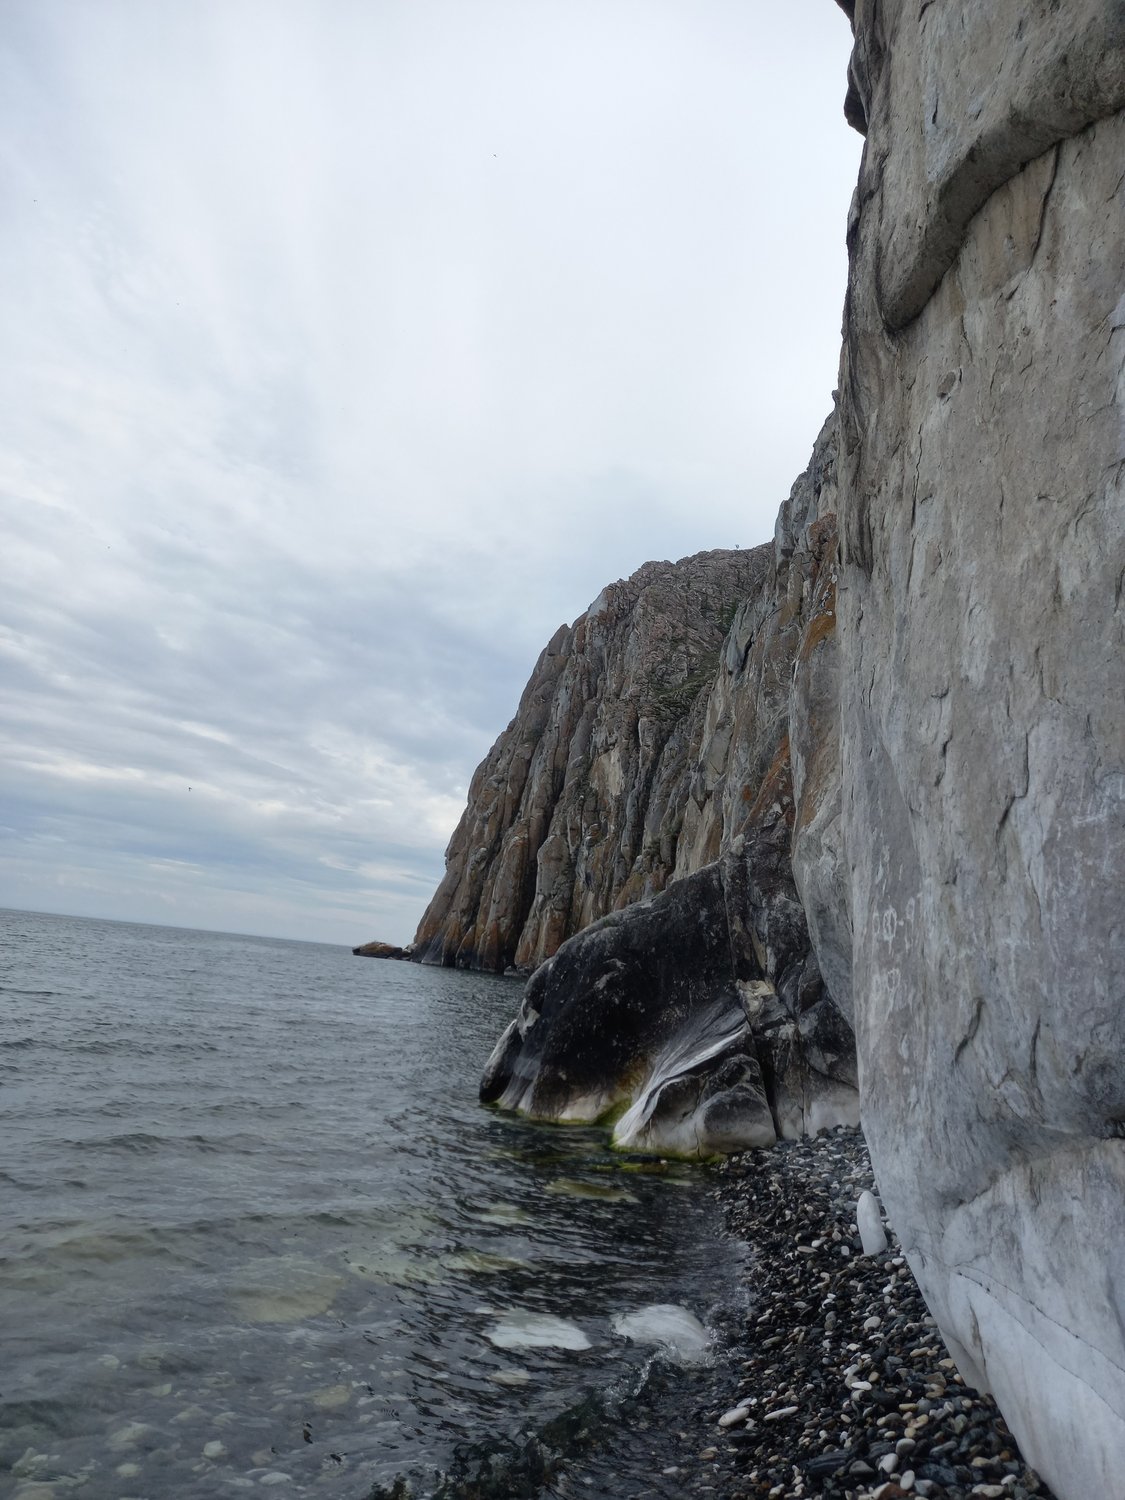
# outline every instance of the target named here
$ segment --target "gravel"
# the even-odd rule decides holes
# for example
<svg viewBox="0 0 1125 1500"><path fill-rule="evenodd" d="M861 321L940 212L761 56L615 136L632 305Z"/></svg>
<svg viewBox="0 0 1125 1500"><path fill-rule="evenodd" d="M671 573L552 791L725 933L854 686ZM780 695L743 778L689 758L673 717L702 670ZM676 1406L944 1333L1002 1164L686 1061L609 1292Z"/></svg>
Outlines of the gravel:
<svg viewBox="0 0 1125 1500"><path fill-rule="evenodd" d="M750 1307L726 1366L728 1386L715 1407L698 1413L701 1432L690 1489L730 1500L896 1500L907 1495L946 1500L1052 1500L1046 1485L1026 1465L993 1400L968 1387L955 1369L889 1225L887 1250L863 1256L855 1211L864 1190L877 1191L862 1134L841 1129L827 1135L728 1158L715 1172L728 1233L751 1247L746 1270Z"/></svg>

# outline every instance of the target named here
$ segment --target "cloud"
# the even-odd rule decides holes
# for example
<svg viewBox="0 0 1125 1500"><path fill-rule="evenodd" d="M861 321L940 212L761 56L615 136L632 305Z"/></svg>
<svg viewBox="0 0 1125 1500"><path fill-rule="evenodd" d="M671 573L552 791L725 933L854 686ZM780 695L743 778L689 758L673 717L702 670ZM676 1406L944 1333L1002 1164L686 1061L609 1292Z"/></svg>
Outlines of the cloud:
<svg viewBox="0 0 1125 1500"><path fill-rule="evenodd" d="M0 57L0 294L7 353L0 370L0 486L7 580L0 612L0 667L5 685L0 902L351 941L408 938L433 886L473 768L507 721L542 643L611 581L650 559L763 540L826 412L835 373L844 272L843 225L860 145L840 118L848 28L827 4L767 16L734 0L492 3L254 0L154 8L133 0L10 0Z"/></svg>

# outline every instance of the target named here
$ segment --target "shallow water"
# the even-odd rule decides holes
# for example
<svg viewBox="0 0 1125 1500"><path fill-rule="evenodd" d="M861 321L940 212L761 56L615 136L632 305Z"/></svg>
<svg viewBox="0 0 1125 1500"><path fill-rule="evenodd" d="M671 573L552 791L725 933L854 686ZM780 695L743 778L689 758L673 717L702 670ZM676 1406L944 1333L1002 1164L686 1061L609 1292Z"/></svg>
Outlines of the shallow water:
<svg viewBox="0 0 1125 1500"><path fill-rule="evenodd" d="M475 1100L478 1071L521 994L513 981L362 959L329 946L8 912L0 915L0 1493L26 1497L207 1497L263 1488L291 1495L362 1497L406 1474L420 1495L435 1489L437 1471L461 1472L542 1430L606 1496L637 1494L659 1466L650 1429L659 1410L690 1397L693 1365L651 1360L657 1345L624 1338L630 1315L659 1303L683 1307L705 1322L737 1293L737 1248L718 1243L717 1212L698 1170L612 1154L602 1131L537 1127L482 1109ZM532 1482L526 1493L568 1493L566 1466Z"/></svg>

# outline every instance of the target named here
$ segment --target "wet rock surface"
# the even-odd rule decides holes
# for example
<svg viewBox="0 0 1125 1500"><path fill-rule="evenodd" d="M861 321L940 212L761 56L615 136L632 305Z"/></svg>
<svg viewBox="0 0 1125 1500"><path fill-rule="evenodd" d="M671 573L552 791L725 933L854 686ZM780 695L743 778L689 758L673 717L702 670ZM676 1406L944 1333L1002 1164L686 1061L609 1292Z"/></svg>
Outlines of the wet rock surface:
<svg viewBox="0 0 1125 1500"><path fill-rule="evenodd" d="M529 981L520 1010L493 1050L480 1085L481 1100L543 1120L592 1122L614 1117L614 1144L629 1149L704 1157L761 1145L859 1117L852 1033L822 984L788 863L788 822L781 812L750 841L743 840L723 859L674 884L653 900L610 915L570 939Z"/></svg>

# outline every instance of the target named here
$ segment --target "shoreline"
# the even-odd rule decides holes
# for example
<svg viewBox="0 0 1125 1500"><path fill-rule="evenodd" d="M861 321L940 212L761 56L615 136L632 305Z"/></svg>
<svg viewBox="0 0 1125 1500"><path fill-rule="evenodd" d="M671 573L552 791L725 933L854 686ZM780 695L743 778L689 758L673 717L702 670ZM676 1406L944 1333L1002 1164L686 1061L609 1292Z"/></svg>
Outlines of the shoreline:
<svg viewBox="0 0 1125 1500"><path fill-rule="evenodd" d="M890 1226L886 1252L863 1257L855 1217L859 1193L876 1186L862 1133L841 1127L827 1134L728 1157L716 1169L715 1197L721 1206L726 1233L749 1247L744 1277L750 1305L739 1335L733 1335L724 1363L726 1402L698 1414L700 1445L689 1484L727 1500L895 1500L912 1495L934 1500L1054 1500L1045 1483L1025 1465L993 1399L970 1389L956 1372Z"/></svg>

